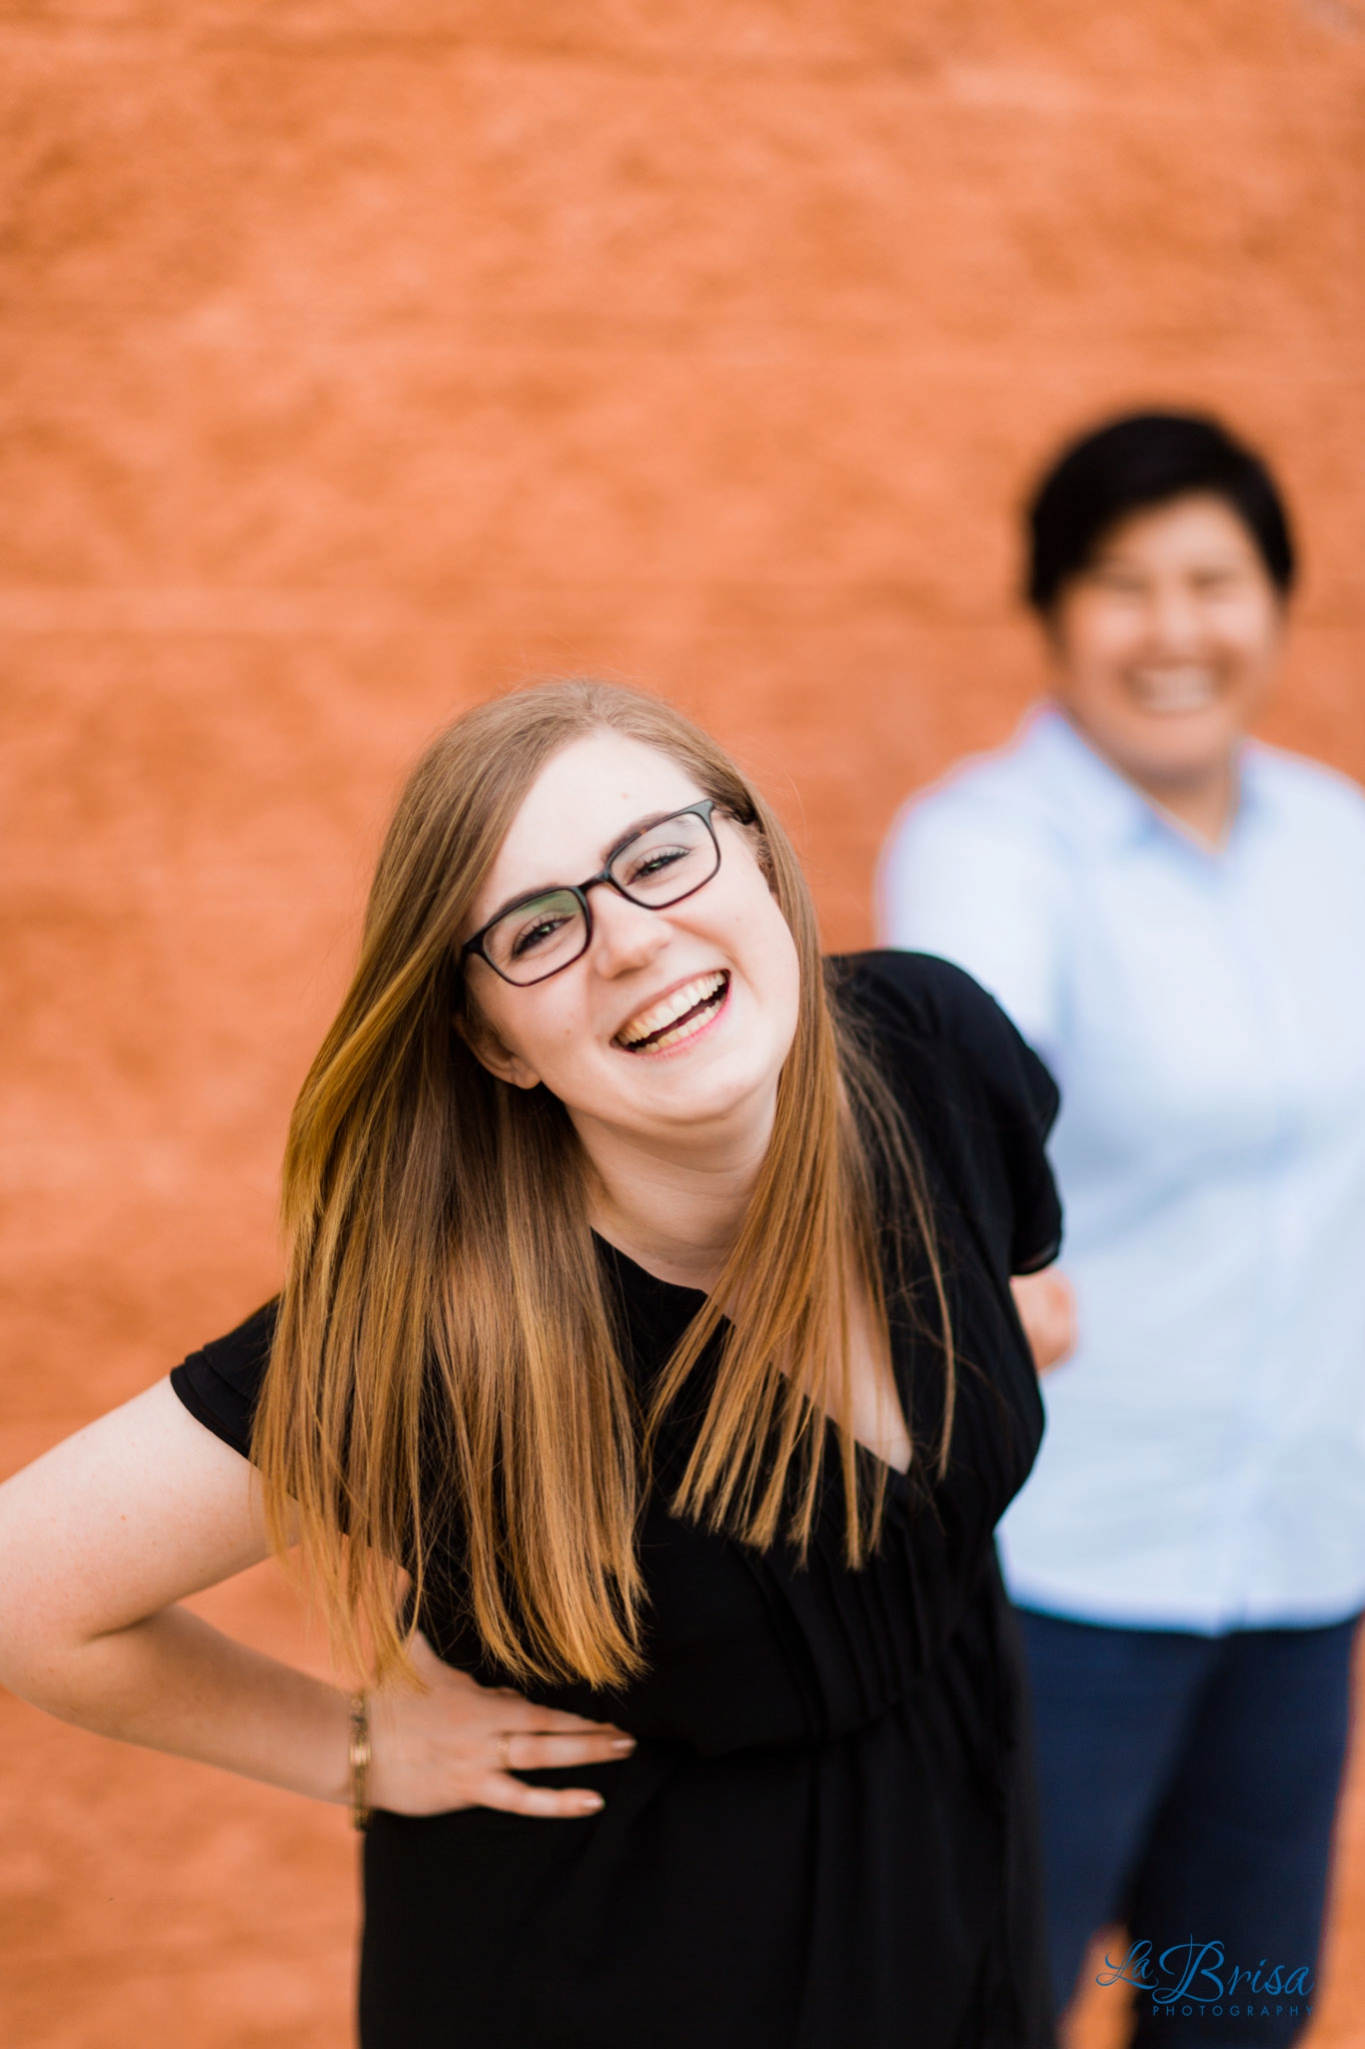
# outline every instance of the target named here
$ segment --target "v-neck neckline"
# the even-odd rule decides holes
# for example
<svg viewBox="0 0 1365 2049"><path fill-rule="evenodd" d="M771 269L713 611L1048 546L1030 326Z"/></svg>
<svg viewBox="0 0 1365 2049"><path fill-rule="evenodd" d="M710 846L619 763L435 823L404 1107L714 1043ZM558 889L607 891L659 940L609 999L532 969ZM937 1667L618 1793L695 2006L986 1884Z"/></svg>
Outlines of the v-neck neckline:
<svg viewBox="0 0 1365 2049"><path fill-rule="evenodd" d="M707 1292L668 1281L654 1274L594 1230L592 1235L600 1257L605 1254L608 1265L614 1266L625 1288L634 1290L637 1296L643 1291L663 1299L680 1319L675 1334L668 1337L667 1349L655 1365L656 1371L681 1336L688 1323L707 1299ZM887 1460L862 1438L855 1436L853 1440L859 1453L886 1473L889 1487L909 1481L919 1463L914 1452L914 1440L905 1411L905 1400L895 1375L893 1362L893 1387L912 1446L910 1464L903 1468ZM729 1318L722 1317L717 1336L729 1327ZM824 1409L825 1420L833 1426L833 1417Z"/></svg>

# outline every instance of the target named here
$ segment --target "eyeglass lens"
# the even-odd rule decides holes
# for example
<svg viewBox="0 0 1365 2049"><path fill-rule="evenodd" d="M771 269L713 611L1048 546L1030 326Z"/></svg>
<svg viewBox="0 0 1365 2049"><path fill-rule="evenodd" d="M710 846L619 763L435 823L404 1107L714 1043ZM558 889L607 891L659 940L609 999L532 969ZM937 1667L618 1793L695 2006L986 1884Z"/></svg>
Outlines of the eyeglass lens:
<svg viewBox="0 0 1365 2049"><path fill-rule="evenodd" d="M635 836L618 853L608 868L613 884L631 900L645 907L663 908L682 899L711 878L719 864L719 849L704 819L695 813L684 813L662 821ZM484 937L484 949L495 968L512 981L534 982L575 960L586 949L588 933L582 905L573 891L561 887L516 906L489 928Z"/></svg>

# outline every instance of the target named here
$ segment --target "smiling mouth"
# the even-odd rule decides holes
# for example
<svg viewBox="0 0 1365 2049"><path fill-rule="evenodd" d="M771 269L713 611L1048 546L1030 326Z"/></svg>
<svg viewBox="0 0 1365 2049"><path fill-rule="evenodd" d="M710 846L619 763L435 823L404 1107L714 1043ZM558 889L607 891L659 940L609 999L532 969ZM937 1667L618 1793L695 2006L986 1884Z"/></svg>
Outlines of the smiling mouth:
<svg viewBox="0 0 1365 2049"><path fill-rule="evenodd" d="M1136 669L1130 679L1134 696L1143 710L1159 714L1177 714L1207 709L1218 702L1220 693L1217 676L1201 663L1164 668Z"/></svg>
<svg viewBox="0 0 1365 2049"><path fill-rule="evenodd" d="M687 983L631 1018L615 1036L615 1044L632 1053L661 1050L681 1043L702 1029L720 1009L728 991L730 977L728 971L716 971Z"/></svg>

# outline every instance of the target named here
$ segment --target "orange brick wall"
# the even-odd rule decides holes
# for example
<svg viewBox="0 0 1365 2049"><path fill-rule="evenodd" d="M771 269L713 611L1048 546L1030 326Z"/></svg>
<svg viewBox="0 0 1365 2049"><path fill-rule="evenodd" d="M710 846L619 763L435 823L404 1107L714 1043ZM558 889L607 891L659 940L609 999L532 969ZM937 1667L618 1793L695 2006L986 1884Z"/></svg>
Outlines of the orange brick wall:
<svg viewBox="0 0 1365 2049"><path fill-rule="evenodd" d="M736 746L800 831L832 945L864 941L874 850L899 797L964 751L1001 738L1041 677L1014 595L1019 495L1058 435L1109 407L1149 400L1213 405L1265 447L1288 483L1308 562L1289 674L1270 731L1365 776L1365 0L576 0L0 0L0 566L7 997L0 1014L7 1225L0 1265L11 1336L0 1386L0 1461L8 1467L151 1378L268 1293L274 1272L273 1177L289 1101L346 971L368 862L403 764L448 713L529 673L588 668L664 688ZM337 1817L59 1729L5 1703L0 1784L0 2033L29 2049L343 2042L351 1875ZM294 1630L278 1586L265 1575L212 1599L265 1641Z"/></svg>

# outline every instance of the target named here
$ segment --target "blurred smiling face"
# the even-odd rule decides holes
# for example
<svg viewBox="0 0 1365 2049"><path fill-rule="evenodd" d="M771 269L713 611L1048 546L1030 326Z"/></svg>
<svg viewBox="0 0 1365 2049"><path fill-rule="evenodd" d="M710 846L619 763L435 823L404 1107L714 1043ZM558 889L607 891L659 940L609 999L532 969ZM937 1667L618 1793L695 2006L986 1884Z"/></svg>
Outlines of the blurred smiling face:
<svg viewBox="0 0 1365 2049"><path fill-rule="evenodd" d="M1075 722L1119 769L1157 796L1225 766L1267 691L1279 653L1283 605L1254 540L1238 514L1220 497L1194 493L1124 518L1103 538L1089 567L1064 585L1049 621L1058 662L1057 695Z"/></svg>
<svg viewBox="0 0 1365 2049"><path fill-rule="evenodd" d="M654 908L627 900L606 884L591 890L592 940L584 954L541 981L513 987L476 955L465 964L478 1017L469 1037L484 1065L515 1086L545 1085L564 1102L587 1143L596 1124L643 1139L722 1132L728 1123L771 1114L778 1078L796 1031L800 975L794 941L760 866L753 834L717 807L712 817L721 857L716 873L677 903ZM474 932L520 899L595 875L627 837L706 796L683 765L655 749L609 729L579 739L551 760L528 792L481 889L469 923ZM694 817L679 834L639 842L612 871L638 894L667 893L670 860L681 865L680 849L699 845L700 874L714 859L704 827ZM487 943L494 956L516 973L539 974L559 942L554 925L569 909L562 898L523 925L515 919Z"/></svg>

